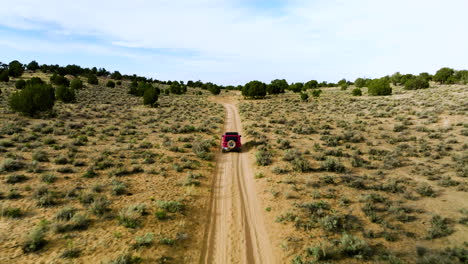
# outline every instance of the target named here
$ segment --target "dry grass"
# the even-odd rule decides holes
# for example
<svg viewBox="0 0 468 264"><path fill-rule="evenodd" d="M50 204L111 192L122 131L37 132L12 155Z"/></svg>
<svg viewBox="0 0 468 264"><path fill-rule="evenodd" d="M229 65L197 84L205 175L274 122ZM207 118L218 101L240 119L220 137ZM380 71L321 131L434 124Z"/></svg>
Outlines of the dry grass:
<svg viewBox="0 0 468 264"><path fill-rule="evenodd" d="M368 97L364 88L364 97L354 97L347 91L341 91L336 88L326 89L318 99L302 102L297 94L288 93L256 101L241 101L240 106L245 131L257 147L252 152L252 158L257 160L259 177L256 181L264 192L263 198L273 236L284 251L288 261L295 263L312 263L307 261L331 261L343 263L360 263L364 259L370 262L396 263L413 262L422 257L416 254L416 246L422 246L435 252L442 252L447 247L457 247L466 255L468 229L459 210L467 207L467 170L468 86L450 85L415 91L405 91L396 86L392 97ZM345 255L339 245L344 233L356 236L364 242L363 251ZM464 258L450 257L452 263L462 262Z"/></svg>
<svg viewBox="0 0 468 264"><path fill-rule="evenodd" d="M77 93L77 104L56 103L53 116L34 119L27 118L11 112L7 106L7 98L15 89L13 80L6 84L1 82L0 109L0 202L1 206L0 227L0 263L17 263L62 262L64 258L74 258L80 263L106 263L126 258L142 259L144 263L154 263L168 258L174 263L192 263L198 260L200 252L214 164L210 157L212 148L204 142L210 142L221 132L224 116L223 107L207 101L207 91L200 95L195 95L199 91L190 89L186 96L161 96L159 108L142 107L142 99L127 94L128 82L114 88L103 87L107 80L101 79L99 86L88 85ZM24 78L37 75L48 81L49 76L41 73L26 73ZM194 152L192 148L203 143L202 154ZM20 245L27 243L24 252ZM43 223L40 229L34 226ZM30 251L36 251L32 257Z"/></svg>

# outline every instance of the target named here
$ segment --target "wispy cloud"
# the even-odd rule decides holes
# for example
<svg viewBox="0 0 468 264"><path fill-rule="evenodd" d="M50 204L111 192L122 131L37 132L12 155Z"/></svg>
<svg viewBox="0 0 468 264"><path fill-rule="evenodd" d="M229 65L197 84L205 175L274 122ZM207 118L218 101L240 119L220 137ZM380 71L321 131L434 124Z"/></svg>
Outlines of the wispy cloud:
<svg viewBox="0 0 468 264"><path fill-rule="evenodd" d="M266 81L276 78L285 78L291 81L305 81L312 79L335 81L343 77L353 79L359 76L379 76L397 71L411 72L432 71L443 66L465 67L468 60L468 53L463 52L468 43L468 37L463 33L468 25L464 12L468 7L468 2L463 0L438 1L434 0L422 1L385 0L381 1L359 0L304 1L300 0L280 1L252 0L150 1L139 0L131 1L93 1L89 0L64 2L55 0L34 1L30 0L17 0L8 8L0 10L0 25L18 30L35 31L43 34L21 35L36 45L12 45L12 35L2 37L1 46L11 49L36 49L38 53L68 52L96 54L96 62L99 66L99 54L121 57L123 61L113 60L111 67L118 70L130 58L134 63L136 73L157 75L162 79L197 79L235 84L254 79Z"/></svg>

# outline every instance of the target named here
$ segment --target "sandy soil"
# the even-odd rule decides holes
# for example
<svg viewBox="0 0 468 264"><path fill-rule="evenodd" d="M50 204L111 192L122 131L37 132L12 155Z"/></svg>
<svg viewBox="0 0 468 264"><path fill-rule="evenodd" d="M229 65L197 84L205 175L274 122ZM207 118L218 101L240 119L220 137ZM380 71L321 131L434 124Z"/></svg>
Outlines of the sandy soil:
<svg viewBox="0 0 468 264"><path fill-rule="evenodd" d="M276 263L277 258L275 257L265 225L259 199L257 197L253 172L248 151L240 153L228 153L219 155L215 181L213 185L213 193L210 217L201 263ZM216 102L220 103L225 107L227 114L225 131L237 131L243 135L241 121L234 98L217 98ZM248 142L248 138L243 138L243 143Z"/></svg>

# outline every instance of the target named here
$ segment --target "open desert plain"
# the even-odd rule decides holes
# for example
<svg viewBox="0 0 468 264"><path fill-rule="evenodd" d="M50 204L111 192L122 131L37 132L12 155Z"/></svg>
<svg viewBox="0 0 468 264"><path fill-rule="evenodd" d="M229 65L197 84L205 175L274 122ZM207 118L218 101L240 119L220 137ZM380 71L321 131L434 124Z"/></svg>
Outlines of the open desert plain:
<svg viewBox="0 0 468 264"><path fill-rule="evenodd" d="M260 100L248 100L237 90L223 90L218 94L190 86L183 95L170 93L168 84L154 84L161 92L156 107L143 106L141 97L130 95L131 80L118 81L116 87L108 87L109 77L100 77L97 84L89 84L84 77L65 76L70 79L83 79L83 87L75 91L75 100L70 103L56 102L52 111L31 117L14 112L9 105L9 97L18 90L15 86L18 80L29 80L35 76L48 82L52 74L30 71L1 84L0 169L0 262L5 263L361 263L466 263L468 240L468 155L468 85L442 85L432 82L429 89L407 90L395 85L391 96L369 96L366 88L362 88L362 96L352 96L351 90L334 87L306 90L298 94L291 91L267 96ZM243 147L241 152L220 153L220 136L225 131L237 131L242 135Z"/></svg>

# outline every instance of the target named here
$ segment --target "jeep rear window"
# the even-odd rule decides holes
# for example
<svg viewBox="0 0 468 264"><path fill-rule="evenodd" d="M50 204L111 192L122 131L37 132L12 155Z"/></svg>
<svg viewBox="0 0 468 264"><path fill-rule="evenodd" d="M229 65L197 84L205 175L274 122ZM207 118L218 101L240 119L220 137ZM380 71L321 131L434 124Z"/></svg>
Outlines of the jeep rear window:
<svg viewBox="0 0 468 264"><path fill-rule="evenodd" d="M232 141L237 142L238 138L239 137L232 137L228 136L226 137L225 138L226 143L227 142L231 140L234 140Z"/></svg>

